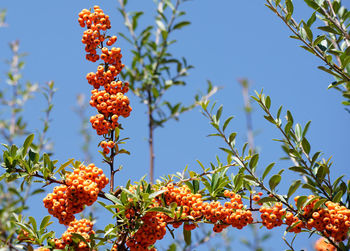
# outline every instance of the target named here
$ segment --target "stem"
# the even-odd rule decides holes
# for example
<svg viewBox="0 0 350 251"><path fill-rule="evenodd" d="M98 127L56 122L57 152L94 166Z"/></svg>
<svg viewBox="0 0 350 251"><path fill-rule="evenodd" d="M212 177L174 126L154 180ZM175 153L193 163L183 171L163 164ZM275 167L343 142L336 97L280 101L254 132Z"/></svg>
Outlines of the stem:
<svg viewBox="0 0 350 251"><path fill-rule="evenodd" d="M114 146L111 150L110 161L108 163L110 167L110 192L113 193L114 187L114 175L116 171L115 169L114 171L114 160L116 153L115 155ZM110 140L114 140L114 130L111 130L111 133Z"/></svg>
<svg viewBox="0 0 350 251"><path fill-rule="evenodd" d="M154 125L152 103L152 95L150 90L147 91L148 95L148 117L149 125L148 123L149 131L149 136L148 140L149 146L150 164L149 174L150 176L150 183L153 184L154 182L154 160L155 156L154 151L153 139Z"/></svg>

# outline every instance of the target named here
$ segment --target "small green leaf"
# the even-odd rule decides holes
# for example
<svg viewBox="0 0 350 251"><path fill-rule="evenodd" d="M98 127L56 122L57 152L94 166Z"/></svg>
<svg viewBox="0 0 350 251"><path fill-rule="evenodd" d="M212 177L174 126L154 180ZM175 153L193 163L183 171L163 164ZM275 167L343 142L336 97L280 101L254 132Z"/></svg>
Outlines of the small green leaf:
<svg viewBox="0 0 350 251"><path fill-rule="evenodd" d="M343 191L341 189L340 192L339 190L335 196L334 196L332 201L336 203L339 203L340 202L343 195Z"/></svg>
<svg viewBox="0 0 350 251"><path fill-rule="evenodd" d="M121 204L121 202L118 198L111 194L107 193L103 194L110 200L116 204Z"/></svg>
<svg viewBox="0 0 350 251"><path fill-rule="evenodd" d="M270 189L273 190L274 190L275 187L280 183L281 179L281 175L275 174L277 175L274 175L270 178L269 183Z"/></svg>
<svg viewBox="0 0 350 251"><path fill-rule="evenodd" d="M274 197L263 197L265 198L262 198L257 202L260 203L275 202L278 200Z"/></svg>
<svg viewBox="0 0 350 251"><path fill-rule="evenodd" d="M23 149L22 156L24 157L26 154L34 138L34 134L30 134L25 140L23 145Z"/></svg>
<svg viewBox="0 0 350 251"><path fill-rule="evenodd" d="M290 198L296 191L300 186L301 184L301 180L297 180L293 182L290 187L288 191L287 197Z"/></svg>
<svg viewBox="0 0 350 251"><path fill-rule="evenodd" d="M176 30L177 29L181 29L183 27L192 24L188 21L184 21L180 22L174 25L173 29Z"/></svg>
<svg viewBox="0 0 350 251"><path fill-rule="evenodd" d="M268 174L270 172L272 168L275 164L276 163L272 163L270 164L266 167L262 176L262 179L264 179Z"/></svg>
<svg viewBox="0 0 350 251"><path fill-rule="evenodd" d="M37 224L35 219L33 218L35 217L30 216L28 217L30 222L33 227L33 230L36 231L37 229Z"/></svg>
<svg viewBox="0 0 350 251"><path fill-rule="evenodd" d="M230 116L229 119L228 117L224 123L223 127L223 131L225 131L226 128L230 122L234 117L235 116Z"/></svg>
<svg viewBox="0 0 350 251"><path fill-rule="evenodd" d="M301 208L307 200L309 198L306 196L300 196L297 201L297 209L300 210Z"/></svg>
<svg viewBox="0 0 350 251"><path fill-rule="evenodd" d="M40 231L43 232L45 231L43 230L47 229L45 228L54 222L49 222L51 217L50 215L47 216L45 216L42 220L40 226Z"/></svg>
<svg viewBox="0 0 350 251"><path fill-rule="evenodd" d="M250 169L251 169L255 168L258 162L259 158L259 154L257 153L253 155L249 163L249 165Z"/></svg>
<svg viewBox="0 0 350 251"><path fill-rule="evenodd" d="M63 169L72 163L73 163L74 159L72 158L70 159L59 167L58 169L54 174L61 172Z"/></svg>
<svg viewBox="0 0 350 251"><path fill-rule="evenodd" d="M305 137L302 139L302 146L306 154L309 154L311 149L310 143L309 143Z"/></svg>

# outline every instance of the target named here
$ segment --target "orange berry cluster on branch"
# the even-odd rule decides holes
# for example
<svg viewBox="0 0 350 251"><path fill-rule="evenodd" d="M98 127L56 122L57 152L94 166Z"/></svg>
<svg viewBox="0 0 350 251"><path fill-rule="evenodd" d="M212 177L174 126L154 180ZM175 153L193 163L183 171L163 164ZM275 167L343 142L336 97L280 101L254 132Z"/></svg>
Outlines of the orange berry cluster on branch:
<svg viewBox="0 0 350 251"><path fill-rule="evenodd" d="M98 135L107 134L111 130L115 129L118 125L119 116L128 117L132 109L129 103L128 97L124 95L129 89L129 85L127 82L123 83L117 79L118 74L120 73L124 66L121 61L122 56L120 48L113 47L109 49L102 44L107 38L106 46L111 46L117 41L117 36L107 37L106 34L101 32L111 28L109 18L98 6L94 6L94 11L93 13L85 9L80 12L78 20L82 28L86 26L89 29L84 32L82 42L86 45L84 50L88 53L86 56L87 60L94 62L100 59L104 62L97 67L97 72L91 72L87 74L86 78L93 87L90 105L98 110L99 114L91 117L90 119L93 129L95 129ZM97 55L97 49L101 49L101 54ZM98 90L101 86L105 90Z"/></svg>
<svg viewBox="0 0 350 251"><path fill-rule="evenodd" d="M128 97L122 94L128 89L127 83L122 87L122 81L112 81L111 86L108 91L104 90L99 91L96 89L93 90L90 102L90 105L98 110L98 112L104 115L104 117L111 117L112 121L116 126L118 125L117 121L119 116L128 117L131 111L130 103ZM112 118L115 114L116 118Z"/></svg>
<svg viewBox="0 0 350 251"><path fill-rule="evenodd" d="M20 242L30 242L34 241L34 238L30 237L29 236L29 232L28 232L24 230L20 230L17 236L17 240Z"/></svg>
<svg viewBox="0 0 350 251"><path fill-rule="evenodd" d="M73 241L72 238L72 233L76 233L81 235L87 242L90 242L90 236L95 233L92 229L94 224L90 221L86 219L82 219L80 220L75 220L69 223L69 225L67 229L62 235L61 239L54 239L55 248L58 249L65 249L65 247L71 245ZM82 241L80 241L77 247L76 246L74 250L81 251L88 251L90 250L86 243Z"/></svg>
<svg viewBox="0 0 350 251"><path fill-rule="evenodd" d="M74 214L82 212L85 205L91 206L97 199L98 193L108 184L109 180L103 173L102 169L98 168L93 163L87 166L81 165L66 177L65 185L56 186L53 191L53 193L48 194L43 201L46 208L48 208L48 212L58 219L61 224L67 225L75 219Z"/></svg>
<svg viewBox="0 0 350 251"><path fill-rule="evenodd" d="M260 216L262 220L262 224L268 229L271 229L275 227L280 226L284 223L283 222L282 218L286 213L285 209L282 208L282 203L278 202L272 207L266 207L262 206L259 210L259 211L261 214Z"/></svg>
<svg viewBox="0 0 350 251"><path fill-rule="evenodd" d="M106 154L107 154L111 151L109 150L113 148L117 145L113 142L115 141L111 141L105 142L107 141L101 141L100 145L103 149L103 153Z"/></svg>
<svg viewBox="0 0 350 251"><path fill-rule="evenodd" d="M331 244L324 238L319 238L321 239L318 239L315 243L314 247L316 251L336 251L336 248Z"/></svg>
<svg viewBox="0 0 350 251"><path fill-rule="evenodd" d="M88 29L84 33L82 40L82 44L86 44L85 51L90 54L86 54L86 59L90 61L95 62L100 58L96 53L96 48L105 40L105 36L101 32L111 28L110 19L109 21L109 16L104 14L102 10L98 6L94 6L94 13L91 13L88 9L83 9L79 14L78 22L82 28L86 25Z"/></svg>
<svg viewBox="0 0 350 251"><path fill-rule="evenodd" d="M349 231L350 227L350 210L344 206L340 206L339 203L334 203L328 200L325 204L325 208L319 208L315 210L313 209L316 203L320 199L316 198L315 200L313 195L309 195L308 200L313 199L311 203L310 203L302 209L303 212L299 218L295 216L291 213L286 213L286 223L291 226L294 226L288 231L292 232L299 233L302 228L306 228L310 230L314 228L318 231L323 233L326 237L331 237L337 242L343 241L348 238L347 232ZM307 221L306 223L302 222L301 217ZM298 200L298 196L295 199L296 203Z"/></svg>
<svg viewBox="0 0 350 251"><path fill-rule="evenodd" d="M166 232L166 221L167 217L164 213L158 212L148 212L141 218L142 224L135 234L131 236L127 241L126 244L130 249L130 251L156 250L155 248L149 249L148 247L155 244L157 240L162 240ZM157 203L153 205L154 207Z"/></svg>
<svg viewBox="0 0 350 251"><path fill-rule="evenodd" d="M330 201L325 202L326 208L321 208L312 213L311 217L306 224L308 229L314 228L319 231L324 233L328 237L332 237L337 242L344 241L348 237L347 233L350 227L350 210L343 206L340 206L339 203L334 203Z"/></svg>
<svg viewBox="0 0 350 251"><path fill-rule="evenodd" d="M183 215L180 217L185 218L191 215L195 220L202 219L215 223L213 230L220 233L222 229L230 225L233 227L240 229L253 222L252 214L250 210L245 210L240 195L230 192L227 189L224 194L227 197L231 198L231 200L223 205L218 201L207 202L203 202L201 194L192 194L190 189L185 185L181 187L175 187L171 182L163 189L167 190L164 194L165 200L168 205L173 202L177 203L178 207L182 207ZM178 227L179 223L175 223L174 227ZM188 228L194 228L193 226Z"/></svg>

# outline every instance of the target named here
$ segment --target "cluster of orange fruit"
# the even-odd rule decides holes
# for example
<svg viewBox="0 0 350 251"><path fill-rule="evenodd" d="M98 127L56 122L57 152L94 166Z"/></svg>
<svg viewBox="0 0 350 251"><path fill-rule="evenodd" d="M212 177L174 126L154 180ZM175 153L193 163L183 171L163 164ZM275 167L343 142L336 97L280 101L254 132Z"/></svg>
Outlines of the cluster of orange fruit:
<svg viewBox="0 0 350 251"><path fill-rule="evenodd" d="M75 220L69 223L69 225L67 229L62 235L63 236L59 239L54 239L54 244L56 249L65 249L67 245L68 246L72 244L73 240L72 239L72 233L76 233L81 235L88 243L91 235L95 233L92 229L94 224L90 221L86 219L83 219L79 220ZM74 250L81 251L89 251L90 249L87 244L83 241L80 241L74 249Z"/></svg>
<svg viewBox="0 0 350 251"><path fill-rule="evenodd" d="M105 40L105 36L101 32L111 28L110 19L109 21L109 16L104 14L102 10L98 6L94 6L94 13L91 13L90 10L84 9L79 13L78 21L81 27L85 27L85 24L88 29L84 33L82 40L82 44L86 44L85 51L90 54L85 55L88 60L95 62L100 58L96 53L96 48Z"/></svg>
<svg viewBox="0 0 350 251"><path fill-rule="evenodd" d="M107 37L105 33L100 31L105 31L111 28L109 16L104 14L99 6L94 6L94 12L85 9L80 12L78 21L81 27L87 27L87 30L83 33L82 43L86 45L84 50L87 52L86 59L93 62L100 59L104 62L98 66L96 73L92 72L88 73L86 77L90 85L94 87L90 101L90 105L94 107L98 110L99 114L91 117L90 119L93 129L95 129L98 135L107 134L111 130L115 129L118 125L118 118L122 116L127 118L132 110L128 97L124 95L129 89L129 84L126 82L124 83L116 78L125 65L121 63L122 54L120 48L113 47L109 49L103 45L106 39L106 46L112 46L117 40L117 36ZM101 55L97 54L97 49L101 49ZM101 86L105 90L98 90Z"/></svg>
<svg viewBox="0 0 350 251"><path fill-rule="evenodd" d="M161 212L152 212L147 212L139 219L142 222L139 229L135 233L128 237L126 244L130 249L130 251L157 251L153 246L157 241L162 239L166 233L167 221L172 218ZM139 214L138 209L134 207L134 203L131 203L130 207L125 210L125 217L127 218L130 225L134 225L135 221L138 221L137 217ZM153 198L150 207L158 207L162 206L161 202L158 198ZM137 190L135 186L130 186L129 191L133 193ZM117 246L114 246L111 251L116 251L118 250Z"/></svg>
<svg viewBox="0 0 350 251"><path fill-rule="evenodd" d="M109 182L108 178L104 174L102 170L93 164L87 166L81 165L66 177L65 185L56 186L53 190L53 193L49 193L43 200L45 207L48 208L48 212L58 219L61 224L67 225L76 218L74 214L81 212L85 205L91 206L97 199L98 194Z"/></svg>
<svg viewBox="0 0 350 251"><path fill-rule="evenodd" d="M100 145L103 149L103 153L105 154L109 154L110 150L111 148L112 150L115 146L117 147L117 144L114 143L114 141L102 141L101 140ZM117 150L119 149L115 149Z"/></svg>
<svg viewBox="0 0 350 251"><path fill-rule="evenodd" d="M135 234L131 236L127 241L126 244L130 249L130 251L136 251L157 250L154 248L149 249L149 247L155 244L157 240L162 240L166 232L166 225L167 225L166 221L168 217L164 213L158 212L148 212L141 218L142 224ZM157 203L155 201L154 207Z"/></svg>
<svg viewBox="0 0 350 251"><path fill-rule="evenodd" d="M280 226L283 224L282 215L283 217L286 213L286 210L281 207L283 207L282 203L278 202L272 207L263 207L265 206L260 207L259 211L261 214L260 216L262 220L262 224L268 229L271 229L275 227Z"/></svg>
<svg viewBox="0 0 350 251"><path fill-rule="evenodd" d="M310 229L314 228L318 231L323 233L326 237L331 237L337 242L344 241L348 237L347 233L350 227L350 210L343 206L339 205L339 203L334 203L330 201L325 202L325 208L320 208L316 210L312 210L315 204L320 199L315 199L308 205L303 210L303 216L308 220L306 224L303 224L303 227ZM307 199L312 199L315 197L311 194ZM297 196L296 199L297 202Z"/></svg>
<svg viewBox="0 0 350 251"><path fill-rule="evenodd" d="M324 238L322 237L323 238L319 238L315 243L314 247L316 251L336 251L336 248Z"/></svg>
<svg viewBox="0 0 350 251"><path fill-rule="evenodd" d="M221 232L226 227L230 225L236 228L241 229L245 226L253 222L252 211L244 209L244 207L240 195L226 190L223 195L231 199L223 205L218 201L203 202L201 194L193 194L189 188L185 185L176 188L173 183L169 183L166 187L161 188L165 190L164 196L165 200L168 205L175 201L182 212L181 218L185 219L190 216L195 220L203 219L215 224L213 228L214 232ZM190 223L188 229L190 230L195 229ZM174 227L178 227L181 222L180 223L176 223Z"/></svg>
<svg viewBox="0 0 350 251"><path fill-rule="evenodd" d="M17 239L19 242L26 241L34 241L34 238L30 237L29 236L29 232L25 231L26 230L22 230L18 233L17 238Z"/></svg>
<svg viewBox="0 0 350 251"><path fill-rule="evenodd" d="M300 233L303 228L311 230L313 228L327 236L333 238L334 241L339 242L343 241L348 238L347 234L350 228L350 210L344 206L339 205L339 203L334 203L330 201L325 202L325 207L314 209L315 204L320 200L313 195L309 195L307 199L312 201L301 210L302 212L298 217L291 212L288 212L282 208L282 203L277 203L272 207L266 207L262 206L259 210L261 213L261 217L263 221L263 225L270 229L281 225L284 223L289 226L288 232ZM296 203L299 197L298 196L294 199ZM282 217L286 218L283 223Z"/></svg>

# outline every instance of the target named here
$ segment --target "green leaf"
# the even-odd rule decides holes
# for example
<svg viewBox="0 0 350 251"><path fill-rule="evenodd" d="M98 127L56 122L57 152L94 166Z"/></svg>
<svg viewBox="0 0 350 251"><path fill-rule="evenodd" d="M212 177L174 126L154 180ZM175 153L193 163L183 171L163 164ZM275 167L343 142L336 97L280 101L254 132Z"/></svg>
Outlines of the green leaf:
<svg viewBox="0 0 350 251"><path fill-rule="evenodd" d="M113 195L109 193L105 193L104 195L110 200L116 204L121 204L121 202L118 198Z"/></svg>
<svg viewBox="0 0 350 251"><path fill-rule="evenodd" d="M339 190L335 196L334 196L332 201L336 203L339 203L340 202L343 195L343 191L341 189L340 192Z"/></svg>
<svg viewBox="0 0 350 251"><path fill-rule="evenodd" d="M264 115L264 118L270 122L274 124L276 124L276 122L272 117L268 115Z"/></svg>
<svg viewBox="0 0 350 251"><path fill-rule="evenodd" d="M191 245L191 231L185 230L184 226L183 228L183 234L185 242L187 246ZM186 224L182 225L185 226L185 225Z"/></svg>
<svg viewBox="0 0 350 251"><path fill-rule="evenodd" d="M294 9L293 5L292 0L286 0L286 4L288 15L286 17L287 20L289 20L293 14Z"/></svg>
<svg viewBox="0 0 350 251"><path fill-rule="evenodd" d="M211 183L211 188L213 192L216 188L218 184L219 176L217 173L214 173L212 176Z"/></svg>
<svg viewBox="0 0 350 251"><path fill-rule="evenodd" d="M253 155L249 163L249 165L250 169L251 169L255 168L258 162L259 158L259 154L257 153Z"/></svg>
<svg viewBox="0 0 350 251"><path fill-rule="evenodd" d="M154 192L149 195L149 198L152 199L164 193L166 191L164 190L161 190Z"/></svg>
<svg viewBox="0 0 350 251"><path fill-rule="evenodd" d="M192 181L193 187L193 193L197 193L199 190L199 181L198 180L194 180Z"/></svg>
<svg viewBox="0 0 350 251"><path fill-rule="evenodd" d="M222 114L223 108L222 104L218 109L216 114L216 118L218 122L219 121Z"/></svg>
<svg viewBox="0 0 350 251"><path fill-rule="evenodd" d="M82 241L89 247L89 245L86 239L81 235L77 233L71 233L72 237L75 238L76 238Z"/></svg>
<svg viewBox="0 0 350 251"><path fill-rule="evenodd" d="M316 202L314 206L314 209L317 209L321 207L327 200L326 198L320 198L322 199L318 199L320 200Z"/></svg>
<svg viewBox="0 0 350 251"><path fill-rule="evenodd" d="M313 42L312 44L314 47L321 43L326 37L325 35L321 35L323 36L318 36Z"/></svg>
<svg viewBox="0 0 350 251"><path fill-rule="evenodd" d="M266 167L262 176L262 179L264 179L268 174L270 172L272 168L275 164L276 163L272 163L270 164Z"/></svg>
<svg viewBox="0 0 350 251"><path fill-rule="evenodd" d="M301 180L297 180L293 182L290 187L288 191L287 197L290 198L296 191L300 186L301 184Z"/></svg>
<svg viewBox="0 0 350 251"><path fill-rule="evenodd" d="M277 175L274 175L270 178L269 183L270 189L273 190L274 190L275 187L280 183L281 179L281 175L275 174Z"/></svg>
<svg viewBox="0 0 350 251"><path fill-rule="evenodd" d="M229 141L230 143L235 141L235 139L237 134L238 133L234 132L232 133L231 133L229 137Z"/></svg>
<svg viewBox="0 0 350 251"><path fill-rule="evenodd" d="M260 203L275 202L278 200L274 197L263 197L265 198L262 198L257 202Z"/></svg>
<svg viewBox="0 0 350 251"><path fill-rule="evenodd" d="M35 218L31 216L27 217L29 218L29 221L33 227L33 230L36 231L37 229L37 224L35 219L33 219Z"/></svg>
<svg viewBox="0 0 350 251"><path fill-rule="evenodd" d="M153 207L148 209L147 208L147 212L160 212L168 214L172 214L172 211L167 208L161 207Z"/></svg>
<svg viewBox="0 0 350 251"><path fill-rule="evenodd" d="M311 153L310 152L311 147L310 144L305 137L302 139L302 146L304 150L306 153L307 154Z"/></svg>
<svg viewBox="0 0 350 251"><path fill-rule="evenodd" d="M291 166L293 167L289 167L289 170L296 172L298 172L304 174L308 174L308 173L305 169L304 167L298 166Z"/></svg>
<svg viewBox="0 0 350 251"><path fill-rule="evenodd" d="M75 158L72 158L70 159L59 167L58 169L54 174L61 172L63 169L72 163L73 163L74 159Z"/></svg>
<svg viewBox="0 0 350 251"><path fill-rule="evenodd" d="M176 30L177 29L181 29L183 27L192 24L188 21L184 21L180 22L174 25L173 29Z"/></svg>
<svg viewBox="0 0 350 251"><path fill-rule="evenodd" d="M300 124L297 123L295 126L295 135L298 141L302 140L301 139L302 131Z"/></svg>
<svg viewBox="0 0 350 251"><path fill-rule="evenodd" d="M301 208L307 200L309 198L306 196L300 196L297 201L297 209L300 210Z"/></svg>
<svg viewBox="0 0 350 251"><path fill-rule="evenodd" d="M322 26L317 28L323 31L325 31L332 34L341 35L340 32L334 29L329 26Z"/></svg>
<svg viewBox="0 0 350 251"><path fill-rule="evenodd" d="M24 157L26 154L28 150L28 149L33 141L34 137L34 134L30 134L25 140L23 145L23 149L22 156Z"/></svg>
<svg viewBox="0 0 350 251"><path fill-rule="evenodd" d="M49 222L49 221L51 217L50 215L46 216L42 219L40 226L40 231L43 232L45 231L43 230L47 229L45 228L54 222Z"/></svg>
<svg viewBox="0 0 350 251"><path fill-rule="evenodd" d="M312 43L313 41L313 34L310 28L307 24L304 23L304 28L307 35L308 40Z"/></svg>

